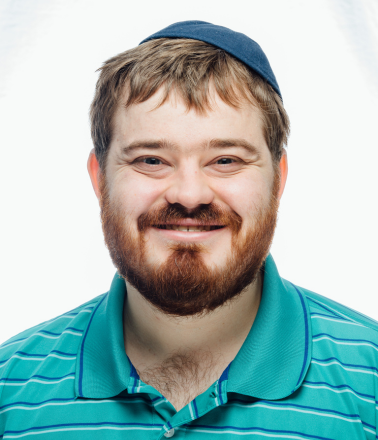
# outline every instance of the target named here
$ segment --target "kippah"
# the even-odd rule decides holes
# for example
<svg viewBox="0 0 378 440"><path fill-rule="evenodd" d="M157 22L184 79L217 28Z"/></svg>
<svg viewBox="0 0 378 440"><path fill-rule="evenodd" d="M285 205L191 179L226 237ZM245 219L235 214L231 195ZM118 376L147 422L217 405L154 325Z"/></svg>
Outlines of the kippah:
<svg viewBox="0 0 378 440"><path fill-rule="evenodd" d="M164 38L186 38L198 40L211 44L219 48L224 50L242 62L261 76L269 83L282 99L282 96L277 82L268 60L265 54L259 45L253 40L242 33L237 32L225 27L202 21L183 21L172 24L165 28L153 34L142 41L141 44L153 39Z"/></svg>

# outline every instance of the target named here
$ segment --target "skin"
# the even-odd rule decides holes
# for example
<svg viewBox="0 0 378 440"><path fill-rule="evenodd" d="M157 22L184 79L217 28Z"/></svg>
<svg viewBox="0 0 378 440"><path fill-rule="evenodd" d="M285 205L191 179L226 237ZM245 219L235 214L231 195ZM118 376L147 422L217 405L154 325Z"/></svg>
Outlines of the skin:
<svg viewBox="0 0 378 440"><path fill-rule="evenodd" d="M114 131L105 171L111 199L120 205L134 232L138 235L137 220L140 215L157 206L178 203L189 209L214 202L223 207L235 211L242 219L241 235L245 233L247 226L253 224L257 207L266 207L271 193L274 173L272 158L263 136L259 110L246 102L239 110L227 105L212 91L212 110L201 116L194 110L187 111L184 102L174 94L159 108L154 109L162 95L160 90L144 103L134 104L127 109L120 107L115 115ZM201 317L174 318L157 311L126 281L128 294L125 304L125 349L133 364L147 367L161 363L173 353L181 351L192 353L203 350L222 354L222 359L210 380L216 380L241 347L252 325L260 303L262 280L258 279L231 303ZM146 232L147 261L152 264L164 262L170 254L169 244L176 241L196 242L204 245L203 261L210 267L222 267L231 251L231 231L227 228L203 233L193 232L168 231L150 227ZM88 161L88 170L96 196L100 196L98 180L101 170L92 149ZM237 143L233 146L209 147L210 140L241 139L254 146L255 152L248 151ZM135 142L163 140L172 145L160 148L146 147L123 152L124 148ZM278 197L282 198L288 171L287 157L285 152L280 162L281 184Z"/></svg>

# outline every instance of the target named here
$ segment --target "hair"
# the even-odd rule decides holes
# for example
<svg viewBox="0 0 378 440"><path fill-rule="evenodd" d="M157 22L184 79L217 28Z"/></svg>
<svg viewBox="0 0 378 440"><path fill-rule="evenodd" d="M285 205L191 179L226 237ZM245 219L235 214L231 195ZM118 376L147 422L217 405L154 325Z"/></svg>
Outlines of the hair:
<svg viewBox="0 0 378 440"><path fill-rule="evenodd" d="M272 156L274 165L278 164L288 139L290 128L289 119L280 97L266 80L227 52L212 45L201 41L183 38L161 38L148 41L107 60L99 70L100 74L96 86L95 94L90 110L91 134L95 149L95 153L101 169L105 170L107 156L112 137L114 115L119 105L126 107L148 100L162 86L164 91L163 96L156 108L164 104L172 90L177 92L184 102L188 110L193 108L201 115L212 109L210 99L210 85L213 84L216 92L226 104L238 108L246 101L260 109L264 137Z"/></svg>

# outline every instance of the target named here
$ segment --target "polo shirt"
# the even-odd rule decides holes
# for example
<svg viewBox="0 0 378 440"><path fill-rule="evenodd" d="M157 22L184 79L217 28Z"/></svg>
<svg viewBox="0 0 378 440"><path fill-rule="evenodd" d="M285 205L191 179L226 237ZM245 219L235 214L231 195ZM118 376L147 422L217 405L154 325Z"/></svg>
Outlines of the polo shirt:
<svg viewBox="0 0 378 440"><path fill-rule="evenodd" d="M210 387L178 412L167 399L154 388L141 380L124 350L122 311L126 290L124 281L117 273L108 292L71 311L28 330L10 339L0 347L0 439L30 438L34 440L69 439L192 439L201 440L216 437L224 440L244 438L315 439L377 439L378 347L378 324L369 318L281 278L270 254L265 262L262 297L256 318L244 343L233 361Z"/></svg>

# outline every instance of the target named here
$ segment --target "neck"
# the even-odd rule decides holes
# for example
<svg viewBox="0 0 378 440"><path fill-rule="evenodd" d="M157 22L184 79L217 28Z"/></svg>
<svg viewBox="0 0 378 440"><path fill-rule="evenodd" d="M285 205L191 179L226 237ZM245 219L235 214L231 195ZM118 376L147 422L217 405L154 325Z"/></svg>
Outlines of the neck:
<svg viewBox="0 0 378 440"><path fill-rule="evenodd" d="M198 353L207 353L222 356L226 364L232 361L241 347L249 332L254 321L260 302L262 287L261 274L257 279L236 298L229 303L204 316L198 317L171 317L155 309L150 303L146 301L138 291L127 282L127 296L124 309L124 337L126 353L135 367L148 367L161 364L174 354L181 354L194 356Z"/></svg>

